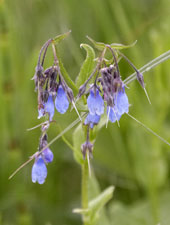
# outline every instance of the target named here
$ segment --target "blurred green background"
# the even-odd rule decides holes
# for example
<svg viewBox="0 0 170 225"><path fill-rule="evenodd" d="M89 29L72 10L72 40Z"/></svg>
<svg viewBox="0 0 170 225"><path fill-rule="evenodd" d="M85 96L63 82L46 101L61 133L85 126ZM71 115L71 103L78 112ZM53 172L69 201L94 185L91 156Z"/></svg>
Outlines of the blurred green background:
<svg viewBox="0 0 170 225"><path fill-rule="evenodd" d="M170 0L104 0L23 0L0 0L0 101L1 105L0 116L0 225L49 225L58 224L63 225L82 224L80 216L72 213L72 209L80 206L81 191L80 187L81 181L81 169L74 159L72 152L61 139L51 146L55 156L54 161L48 168L48 176L44 185L32 184L31 179L31 164L20 171L12 180L8 180L9 175L32 154L37 150L40 133L39 129L27 132L26 129L38 124L37 115L37 99L32 79L37 61L40 48L47 39L72 29L71 35L60 44L60 54L66 68L74 81L85 57L85 52L79 47L81 43L89 43L85 36L88 35L98 41L109 43L115 42L129 44L138 39L136 46L124 52L138 68L170 48ZM131 119L125 115L120 122L120 128L115 124L109 124L108 128L102 128L97 137L94 150L94 157L92 164L101 189L102 190L111 184L116 187L113 198L107 206L108 224L129 225L156 225L159 220L161 225L170 224L170 183L169 178L170 148ZM130 113L143 122L166 139L170 141L170 88L169 63L168 61L144 75L152 105L149 105L143 91L136 81L130 84L127 93L131 104ZM73 113L68 113L63 116L56 113L55 118L63 129L77 116ZM122 61L120 65L121 74L124 79L133 72L126 62ZM49 141L59 133L58 127L52 125L49 134ZM67 134L67 138L71 140L72 130ZM46 66L50 63L50 51Z"/></svg>

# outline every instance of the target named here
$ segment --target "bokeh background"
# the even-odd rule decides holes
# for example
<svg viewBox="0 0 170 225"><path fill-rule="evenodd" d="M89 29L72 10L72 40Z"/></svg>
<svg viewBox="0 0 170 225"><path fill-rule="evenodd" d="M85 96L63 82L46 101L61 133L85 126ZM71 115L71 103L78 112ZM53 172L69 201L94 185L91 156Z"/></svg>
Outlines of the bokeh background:
<svg viewBox="0 0 170 225"><path fill-rule="evenodd" d="M8 180L9 175L31 155L37 150L40 133L39 129L28 132L26 129L38 124L37 115L37 100L32 79L37 61L39 50L46 40L71 29L71 35L59 45L60 53L67 70L74 81L85 57L85 52L79 47L81 43L89 43L86 34L98 41L109 43L117 42L118 43L129 44L138 39L137 44L131 49L123 51L133 62L139 68L149 61L170 49L170 0L88 0L84 1L76 0L17 0L13 1L7 0L0 0L0 132L0 225L51 225L58 224L63 225L82 224L80 216L71 212L73 208L80 207L81 186L81 169L74 159L72 152L66 144L60 139L51 146L55 156L54 161L48 168L48 176L45 184L41 185L31 183L31 164L22 169L12 180ZM170 206L170 148L127 116L123 116L120 122L120 128L115 124L109 124L108 128L103 127L97 136L92 163L100 187L103 191L107 186L112 185L116 187L113 198L106 207L106 215L110 225L156 225L159 220L161 225L170 224L170 216L169 212ZM170 141L170 89L169 60L144 75L152 105L149 105L143 91L136 81L130 84L127 93L131 104L130 113L165 138ZM62 116L56 113L55 118L63 129L77 117L73 112ZM122 60L120 67L122 77L125 78L133 72L127 63ZM52 125L49 135L49 141L58 134L59 130L57 126ZM67 134L67 138L71 140L72 130ZM50 52L46 63L50 63Z"/></svg>

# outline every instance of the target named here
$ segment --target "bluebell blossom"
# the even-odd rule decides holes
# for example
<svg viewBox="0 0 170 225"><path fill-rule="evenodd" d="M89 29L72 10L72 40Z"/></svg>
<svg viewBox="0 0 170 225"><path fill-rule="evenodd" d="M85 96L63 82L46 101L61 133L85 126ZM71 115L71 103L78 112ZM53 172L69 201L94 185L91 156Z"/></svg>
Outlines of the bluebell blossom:
<svg viewBox="0 0 170 225"><path fill-rule="evenodd" d="M46 165L42 157L43 156L38 156L35 160L35 162L32 168L32 181L33 183L38 182L39 184L43 184L44 183L47 176L47 170Z"/></svg>
<svg viewBox="0 0 170 225"><path fill-rule="evenodd" d="M49 120L52 121L54 114L54 104L52 94L49 94L49 96L47 102L45 104L45 112L49 114Z"/></svg>
<svg viewBox="0 0 170 225"><path fill-rule="evenodd" d="M118 91L115 97L115 104L117 108L119 114L121 115L125 113L128 113L129 111L129 104L127 95L126 95L124 87L122 89Z"/></svg>
<svg viewBox="0 0 170 225"><path fill-rule="evenodd" d="M53 160L53 152L48 148L47 148L42 152L43 158L44 159L46 163L51 163Z"/></svg>
<svg viewBox="0 0 170 225"><path fill-rule="evenodd" d="M58 89L57 94L55 101L55 106L58 112L62 114L64 114L67 110L69 106L69 102L66 94L62 86L60 85Z"/></svg>
<svg viewBox="0 0 170 225"><path fill-rule="evenodd" d="M101 115L104 113L104 101L100 94L99 93L98 89L96 89L96 93L94 93L94 90L91 90L89 95L87 99L87 103L89 111L91 115L95 115L95 114L100 116Z"/></svg>
<svg viewBox="0 0 170 225"><path fill-rule="evenodd" d="M128 98L125 92L124 87L123 88L116 93L115 92L114 101L114 105L113 107L109 106L107 108L107 113L110 121L113 123L116 121L119 121L121 117L124 113L128 113L129 111L129 105Z"/></svg>
<svg viewBox="0 0 170 225"><path fill-rule="evenodd" d="M94 125L98 124L99 120L100 120L100 116L96 114L94 115L92 115L89 113L86 118L84 122L85 125L88 125L89 123L91 130L94 126Z"/></svg>

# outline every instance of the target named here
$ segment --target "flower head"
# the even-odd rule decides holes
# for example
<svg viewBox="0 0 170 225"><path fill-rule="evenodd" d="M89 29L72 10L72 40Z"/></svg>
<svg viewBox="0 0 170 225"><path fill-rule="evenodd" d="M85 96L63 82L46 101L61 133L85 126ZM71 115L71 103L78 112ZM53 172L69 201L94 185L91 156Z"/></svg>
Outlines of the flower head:
<svg viewBox="0 0 170 225"><path fill-rule="evenodd" d="M96 94L92 88L90 92L90 93L87 99L87 103L89 111L91 115L95 115L95 114L100 116L101 115L104 113L104 103L103 99L99 93L98 89L96 89Z"/></svg>
<svg viewBox="0 0 170 225"><path fill-rule="evenodd" d="M62 86L60 85L58 89L57 94L55 101L55 106L58 112L62 114L64 114L67 110L69 106L69 102L67 98L67 96Z"/></svg>
<svg viewBox="0 0 170 225"><path fill-rule="evenodd" d="M129 109L129 105L128 98L125 92L124 87L118 91L114 96L114 106L112 107L108 106L107 109L107 113L110 121L113 123L116 121L119 121L121 117L124 113L128 113Z"/></svg>
<svg viewBox="0 0 170 225"><path fill-rule="evenodd" d="M94 125L98 124L99 120L100 120L100 116L96 114L94 115L92 115L89 113L86 118L84 122L85 125L88 125L89 124L91 129L92 129Z"/></svg>
<svg viewBox="0 0 170 225"><path fill-rule="evenodd" d="M43 184L44 183L47 176L47 169L44 161L42 157L40 155L39 157L35 159L35 162L32 168L32 182L35 183L36 181L40 184Z"/></svg>

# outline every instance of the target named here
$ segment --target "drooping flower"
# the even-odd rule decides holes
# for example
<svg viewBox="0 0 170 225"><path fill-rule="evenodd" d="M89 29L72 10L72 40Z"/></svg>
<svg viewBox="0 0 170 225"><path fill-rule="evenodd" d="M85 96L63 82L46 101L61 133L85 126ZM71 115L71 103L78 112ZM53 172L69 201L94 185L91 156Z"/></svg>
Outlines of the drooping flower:
<svg viewBox="0 0 170 225"><path fill-rule="evenodd" d="M108 106L107 109L107 114L109 118L109 120L113 123L120 120L121 116L121 115L117 113L119 112L115 110L118 110L114 107L112 107Z"/></svg>
<svg viewBox="0 0 170 225"><path fill-rule="evenodd" d="M39 156L39 157L35 159L35 163L33 164L32 171L32 181L33 183L38 182L39 184L43 184L44 183L47 176L47 169L44 161L42 157L43 156Z"/></svg>
<svg viewBox="0 0 170 225"><path fill-rule="evenodd" d="M53 152L48 148L47 148L42 152L43 158L44 159L46 163L51 163L53 160Z"/></svg>
<svg viewBox="0 0 170 225"><path fill-rule="evenodd" d="M126 95L124 87L122 89L118 91L116 96L115 97L115 105L117 108L118 113L121 115L125 113L128 113L129 111L129 104L127 95Z"/></svg>
<svg viewBox="0 0 170 225"><path fill-rule="evenodd" d="M109 119L113 124L115 121L119 121L121 117L124 113L128 113L129 111L129 105L128 98L125 92L124 87L121 89L116 93L115 92L114 99L114 105L113 107L109 106L107 108L107 114L109 118Z"/></svg>
<svg viewBox="0 0 170 225"><path fill-rule="evenodd" d="M94 126L94 125L98 124L99 120L100 120L100 116L96 114L94 115L92 115L89 113L86 118L84 122L85 125L88 125L89 123L91 130Z"/></svg>
<svg viewBox="0 0 170 225"><path fill-rule="evenodd" d="M58 89L57 94L55 101L55 106L58 112L62 114L64 114L67 110L69 106L69 102L67 98L67 96L62 86L60 85Z"/></svg>
<svg viewBox="0 0 170 225"><path fill-rule="evenodd" d="M47 102L45 104L45 112L49 114L49 119L51 122L54 115L54 104L52 94L49 94L49 96Z"/></svg>
<svg viewBox="0 0 170 225"><path fill-rule="evenodd" d="M100 116L101 115L104 113L104 103L103 99L99 93L98 89L96 89L96 94L93 89L90 92L90 93L87 99L87 103L89 111L91 115L95 115L95 114Z"/></svg>

